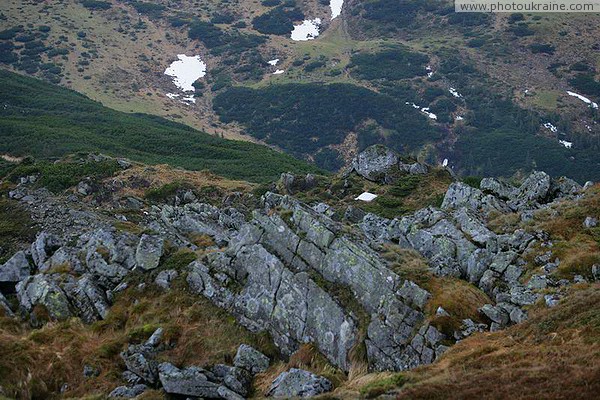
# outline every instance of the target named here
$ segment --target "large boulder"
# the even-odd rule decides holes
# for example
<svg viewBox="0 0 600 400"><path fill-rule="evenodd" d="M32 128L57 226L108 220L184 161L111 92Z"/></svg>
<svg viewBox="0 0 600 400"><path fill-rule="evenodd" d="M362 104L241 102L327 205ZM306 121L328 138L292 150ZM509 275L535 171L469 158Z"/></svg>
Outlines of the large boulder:
<svg viewBox="0 0 600 400"><path fill-rule="evenodd" d="M273 381L267 395L282 398L303 397L312 397L332 390L334 385L326 378L319 376L307 371L294 368L290 370L282 373Z"/></svg>
<svg viewBox="0 0 600 400"><path fill-rule="evenodd" d="M528 176L518 189L518 200L527 204L534 203L543 203L549 196L551 185L551 179L549 175L542 171L534 171Z"/></svg>
<svg viewBox="0 0 600 400"><path fill-rule="evenodd" d="M33 260L36 267L41 267L46 260L57 250L61 247L62 241L57 236L44 231L39 234L34 241L31 246L31 255Z"/></svg>
<svg viewBox="0 0 600 400"><path fill-rule="evenodd" d="M51 319L56 320L64 320L72 316L69 300L56 281L49 275L38 274L27 278L16 285L17 297L22 308L27 312L31 312L36 305L41 305L45 307Z"/></svg>
<svg viewBox="0 0 600 400"><path fill-rule="evenodd" d="M352 168L360 175L369 180L379 182L385 182L389 181L389 174L392 170L397 168L399 160L398 154L390 149L382 145L374 145L367 148L358 155L353 161Z"/></svg>
<svg viewBox="0 0 600 400"><path fill-rule="evenodd" d="M160 327L145 344L133 345L129 345L127 349L120 354L128 370L150 384L156 383L158 379L158 362L154 359L157 352L156 346L160 340L162 334L162 330Z"/></svg>
<svg viewBox="0 0 600 400"><path fill-rule="evenodd" d="M103 290L99 288L94 279L88 274L84 274L81 278L76 279L71 276L67 276L62 286L62 288L73 306L75 312L85 323L91 323L99 319L104 319L107 315L110 309L110 305Z"/></svg>
<svg viewBox="0 0 600 400"><path fill-rule="evenodd" d="M4 264L0 266L0 283L11 283L15 284L21 281L30 276L31 272L31 267L24 252L23 251L19 251Z"/></svg>
<svg viewBox="0 0 600 400"><path fill-rule="evenodd" d="M162 237L155 235L151 235L143 234L137 247L135 257L137 266L145 270L151 270L158 267L163 251L164 240Z"/></svg>
<svg viewBox="0 0 600 400"><path fill-rule="evenodd" d="M245 344L241 344L238 349L236 355L234 359L234 365L247 370L254 374L265 371L269 366L269 358L257 350L250 346Z"/></svg>
<svg viewBox="0 0 600 400"><path fill-rule="evenodd" d="M159 379L165 391L170 394L209 398L220 398L218 391L219 385L209 381L205 373L206 371L201 368L193 366L182 369L180 369L169 363L161 363L158 368Z"/></svg>

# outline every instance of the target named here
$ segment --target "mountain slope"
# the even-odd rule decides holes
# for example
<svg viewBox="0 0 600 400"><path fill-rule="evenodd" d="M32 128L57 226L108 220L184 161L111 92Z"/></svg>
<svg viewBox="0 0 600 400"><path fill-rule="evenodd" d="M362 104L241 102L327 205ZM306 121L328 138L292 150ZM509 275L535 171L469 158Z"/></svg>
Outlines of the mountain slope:
<svg viewBox="0 0 600 400"><path fill-rule="evenodd" d="M96 1L66 0L59 5L44 2L12 3L0 5L0 59L1 67L34 75L72 88L121 111L152 113L231 138L266 142L327 169L336 170L359 151L374 143L382 143L433 164L448 159L448 165L459 175L509 176L540 168L554 175L567 175L582 182L599 177L598 111L567 91L572 91L600 103L597 15L589 14L456 14L451 1L392 0L344 1L341 15L332 20L328 1L250 0L212 3L126 0ZM197 55L206 63L206 75L195 82L195 104L187 102L164 71L180 54ZM289 37L293 26L312 18L321 18L318 38L296 42ZM329 85L345 83L343 92ZM348 106L348 97L359 98ZM33 24L28 16L39 16Z"/></svg>
<svg viewBox="0 0 600 400"><path fill-rule="evenodd" d="M98 151L149 163L165 163L194 170L207 169L224 176L252 181L269 181L288 171L309 172L318 169L303 162L260 145L217 138L183 125L154 116L119 112L105 107L78 93L34 79L4 71L0 71L0 153L8 153L15 156L31 156L43 158L61 157L66 154L82 151Z"/></svg>

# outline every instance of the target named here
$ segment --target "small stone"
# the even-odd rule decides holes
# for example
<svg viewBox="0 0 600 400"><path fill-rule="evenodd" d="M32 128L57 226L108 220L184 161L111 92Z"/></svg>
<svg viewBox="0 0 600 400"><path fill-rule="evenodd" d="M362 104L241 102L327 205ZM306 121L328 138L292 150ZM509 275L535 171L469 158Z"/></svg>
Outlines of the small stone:
<svg viewBox="0 0 600 400"><path fill-rule="evenodd" d="M590 216L587 216L584 221L583 224L584 227L590 229L588 228L593 228L597 226L598 224L598 219Z"/></svg>
<svg viewBox="0 0 600 400"><path fill-rule="evenodd" d="M269 396L282 398L299 397L312 397L332 390L334 385L327 379L304 370L294 368L281 374L273 381L268 393Z"/></svg>
<svg viewBox="0 0 600 400"><path fill-rule="evenodd" d="M88 378L98 376L100 372L97 368L91 366L86 364L87 365L84 365L83 373L84 377Z"/></svg>
<svg viewBox="0 0 600 400"><path fill-rule="evenodd" d="M155 280L155 284L164 289L169 289L172 281L177 278L179 274L176 270L165 270L160 272L157 276Z"/></svg>
<svg viewBox="0 0 600 400"><path fill-rule="evenodd" d="M557 306L560 300L560 296L556 294L547 294L549 295L545 295L544 298L546 305L551 308Z"/></svg>
<svg viewBox="0 0 600 400"><path fill-rule="evenodd" d="M269 366L269 358L257 350L250 346L245 344L241 344L238 349L236 355L234 359L234 366L242 368L247 370L254 374L265 371Z"/></svg>
<svg viewBox="0 0 600 400"><path fill-rule="evenodd" d="M439 306L436 311L436 315L439 316L449 316L449 314L445 309L440 306Z"/></svg>
<svg viewBox="0 0 600 400"><path fill-rule="evenodd" d="M143 384L137 384L133 386L120 386L116 388L109 394L108 398L133 398L138 396L147 390L147 386Z"/></svg>

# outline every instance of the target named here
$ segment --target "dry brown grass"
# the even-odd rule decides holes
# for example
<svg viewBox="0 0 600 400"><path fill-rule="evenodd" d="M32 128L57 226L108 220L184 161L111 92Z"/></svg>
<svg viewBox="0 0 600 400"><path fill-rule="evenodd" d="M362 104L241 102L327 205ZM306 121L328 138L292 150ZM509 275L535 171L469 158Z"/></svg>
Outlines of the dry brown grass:
<svg viewBox="0 0 600 400"><path fill-rule="evenodd" d="M181 276L170 292L163 292L148 284L142 292L135 288L137 282L131 282L131 288L119 295L106 320L87 326L76 318L60 323L50 323L39 329L34 330L8 318L0 318L0 385L8 396L19 398L57 398L62 384L67 383L69 388L64 396L77 398L94 394L105 394L122 383L120 377L123 367L119 354L127 344L144 341L159 326L165 329L164 340L174 344L173 349L160 353L159 358L180 365L195 365L204 366L216 363L231 363L238 346L242 343L250 344L276 360L278 355L269 337L262 334L252 334L238 325L232 317L202 297L189 293ZM82 372L85 364L99 368L101 372L98 377L84 379Z"/></svg>
<svg viewBox="0 0 600 400"><path fill-rule="evenodd" d="M600 390L600 284L571 287L569 296L555 308L537 307L532 308L529 321L497 333L476 334L451 348L437 363L404 373L407 382L402 388L396 389L398 399L596 399ZM378 377L373 382L390 377Z"/></svg>
<svg viewBox="0 0 600 400"><path fill-rule="evenodd" d="M191 171L175 168L164 164L151 166L138 165L136 164L132 167L123 171L118 175L109 179L118 181L124 184L120 194L123 196L132 196L143 197L148 189L156 189L173 182L180 182L189 185L195 189L200 189L206 187L214 187L228 191L236 191L247 192L251 190L254 186L246 182L231 180L224 178L207 171Z"/></svg>
<svg viewBox="0 0 600 400"><path fill-rule="evenodd" d="M553 208L555 212L536 222L538 227L550 233L554 238L568 240L581 233L584 229L582 225L584 220L588 216L600 218L600 184L597 184L587 190L583 198L578 201L566 201L561 203Z"/></svg>

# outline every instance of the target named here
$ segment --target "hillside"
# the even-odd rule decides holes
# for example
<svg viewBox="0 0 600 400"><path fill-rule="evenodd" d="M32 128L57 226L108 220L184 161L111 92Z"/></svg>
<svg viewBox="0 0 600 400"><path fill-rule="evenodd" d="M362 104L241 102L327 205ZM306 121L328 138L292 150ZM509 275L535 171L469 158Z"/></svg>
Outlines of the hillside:
<svg viewBox="0 0 600 400"><path fill-rule="evenodd" d="M321 395L331 398L466 398L504 398L509 393L516 398L590 398L598 390L598 281L600 277L600 187L591 183L582 186L567 178L554 178L538 170L519 183L492 179L456 181L446 169L419 163L382 146L372 146L353 160L352 169L340 176L283 174L278 181L258 186L223 178L207 172L186 171L163 165L151 166L96 154L77 154L52 162L3 162L0 207L0 382L1 395L18 398L120 398L159 399L180 396L230 399ZM364 190L379 196L369 202L355 200Z"/></svg>
<svg viewBox="0 0 600 400"><path fill-rule="evenodd" d="M267 147L247 142L221 139L193 129L185 125L172 122L156 116L118 112L73 91L6 71L0 71L0 102L3 106L0 112L0 153L18 157L29 156L44 159L58 158L74 152L101 152L153 164L165 164L198 170L206 169L227 177L257 182L273 180L284 171L314 172L318 169Z"/></svg>
<svg viewBox="0 0 600 400"><path fill-rule="evenodd" d="M599 178L598 110L568 91L599 104L598 16L590 14L490 15L453 13L451 2L410 0L399 3L390 0L344 1L339 15L332 19L329 1L240 0L218 3L113 0L109 1L64 0L60 3L12 1L2 3L0 62L3 68L21 71L72 88L121 111L155 114L227 137L265 142L333 171L348 163L357 152L377 142L436 165L446 160L459 175L521 176L532 169L542 169L556 175L568 175L581 182ZM206 65L206 75L197 80L194 92L181 92L163 72L180 54L197 55ZM319 35L312 40L292 40L289 33L303 21L320 18ZM28 16L38 16L34 24Z"/></svg>

